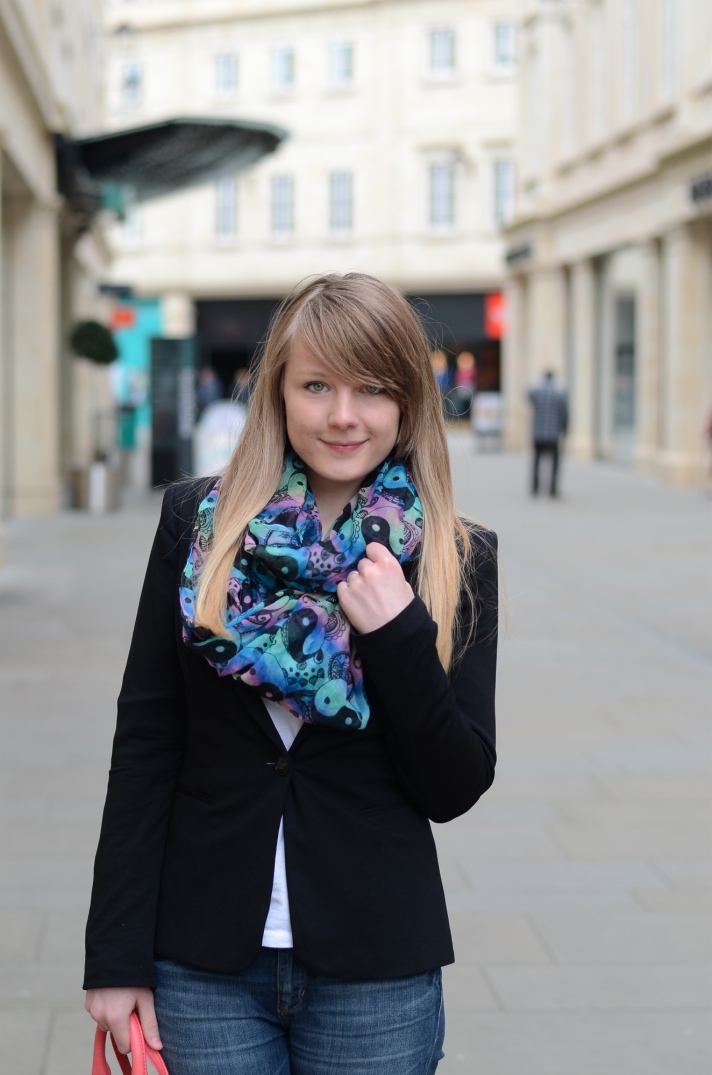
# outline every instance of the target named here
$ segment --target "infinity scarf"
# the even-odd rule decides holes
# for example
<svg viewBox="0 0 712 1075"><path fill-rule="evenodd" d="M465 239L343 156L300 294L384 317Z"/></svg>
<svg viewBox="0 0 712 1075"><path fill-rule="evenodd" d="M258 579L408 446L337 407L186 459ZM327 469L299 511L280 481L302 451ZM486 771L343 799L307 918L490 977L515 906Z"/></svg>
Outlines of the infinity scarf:
<svg viewBox="0 0 712 1075"><path fill-rule="evenodd" d="M366 545L374 541L385 545L402 564L415 558L419 552L422 530L422 508L411 479L403 464L388 459L365 479L366 483L342 512L328 535L322 537L317 504L307 482L304 462L289 451L278 488L266 507L248 524L242 550L230 571L225 622L228 638L195 626L196 581L212 540L214 514L220 492L220 479L199 505L190 553L182 576L180 591L184 643L205 657L221 676L233 675L305 721L343 729L362 730L369 720L369 706L364 692L362 667L352 648L349 623L340 607L335 590L365 555Z"/></svg>

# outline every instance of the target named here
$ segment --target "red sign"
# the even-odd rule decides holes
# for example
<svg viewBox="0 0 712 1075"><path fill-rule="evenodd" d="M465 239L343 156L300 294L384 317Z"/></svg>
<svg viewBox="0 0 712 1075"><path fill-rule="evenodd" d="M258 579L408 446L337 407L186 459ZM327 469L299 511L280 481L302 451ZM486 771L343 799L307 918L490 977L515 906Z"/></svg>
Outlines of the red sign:
<svg viewBox="0 0 712 1075"><path fill-rule="evenodd" d="M136 316L136 312L134 308L130 306L115 306L111 314L110 321L111 328L116 329L129 328L135 326Z"/></svg>
<svg viewBox="0 0 712 1075"><path fill-rule="evenodd" d="M500 292L490 293L485 296L485 334L488 338L495 339L501 339L504 333L505 321L505 306L504 295Z"/></svg>

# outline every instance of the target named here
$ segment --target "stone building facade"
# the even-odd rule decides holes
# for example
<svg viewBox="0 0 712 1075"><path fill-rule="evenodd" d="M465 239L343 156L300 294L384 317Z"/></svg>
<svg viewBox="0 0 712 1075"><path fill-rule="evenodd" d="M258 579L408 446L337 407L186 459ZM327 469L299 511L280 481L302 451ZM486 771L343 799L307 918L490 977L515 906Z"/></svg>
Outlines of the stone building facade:
<svg viewBox="0 0 712 1075"><path fill-rule="evenodd" d="M712 0L537 0L526 8L521 35L522 128L515 218L507 232L509 330L504 359L508 443L522 447L529 435L525 388L550 367L568 384L571 400L570 448L578 457L616 459L684 484L702 482L708 458L706 441L712 398Z"/></svg>
<svg viewBox="0 0 712 1075"><path fill-rule="evenodd" d="M89 412L99 395L109 398L105 382L85 363L72 360L65 345L72 318L97 313L97 282L108 261L109 252L99 229L80 223L58 192L55 135L71 138L100 127L102 5L100 0L8 0L0 6L0 401L0 516L49 513L59 506L73 460L90 450Z"/></svg>
<svg viewBox="0 0 712 1075"><path fill-rule="evenodd" d="M517 108L516 29L521 0L303 0L298 5L291 0L204 0L199 4L146 0L120 0L107 6L106 124L111 128L147 123L169 115L234 116L275 123L290 133L281 148L240 177L223 176L213 185L136 207L115 237L114 280L132 285L139 298L159 297L165 335L197 334L200 363L214 365L224 379L250 358L275 302L307 275L328 271L365 270L430 301L436 320L456 323L452 346L485 345L483 297L502 288L502 225L511 213Z"/></svg>

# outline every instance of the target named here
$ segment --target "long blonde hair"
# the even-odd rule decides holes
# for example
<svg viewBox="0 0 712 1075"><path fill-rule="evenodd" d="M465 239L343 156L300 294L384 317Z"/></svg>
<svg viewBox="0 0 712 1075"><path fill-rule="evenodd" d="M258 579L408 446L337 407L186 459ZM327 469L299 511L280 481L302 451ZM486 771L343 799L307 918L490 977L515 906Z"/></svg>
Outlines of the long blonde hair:
<svg viewBox="0 0 712 1075"><path fill-rule="evenodd" d="M438 626L437 653L446 672L451 667L461 616L459 601L464 573L470 571L471 546L467 527L455 514L450 469L440 395L431 367L425 334L411 306L399 292L369 275L351 273L320 276L298 287L277 309L258 360L251 402L245 426L224 473L214 521L213 541L199 578L196 623L218 635L226 634L224 619L229 574L249 522L269 503L281 476L287 439L282 386L283 370L296 335L329 368L352 384L380 383L401 408L400 432L393 452L407 464L423 508L423 537L414 586Z"/></svg>

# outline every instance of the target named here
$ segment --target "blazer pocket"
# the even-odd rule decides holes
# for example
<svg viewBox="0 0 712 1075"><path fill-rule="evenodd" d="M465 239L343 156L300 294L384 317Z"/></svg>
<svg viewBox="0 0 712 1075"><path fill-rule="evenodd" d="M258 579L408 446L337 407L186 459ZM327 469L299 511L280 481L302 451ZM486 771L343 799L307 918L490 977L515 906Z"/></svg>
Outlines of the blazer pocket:
<svg viewBox="0 0 712 1075"><path fill-rule="evenodd" d="M179 793L191 798L211 805L214 804L214 797L211 795L200 790L178 783L176 790Z"/></svg>

